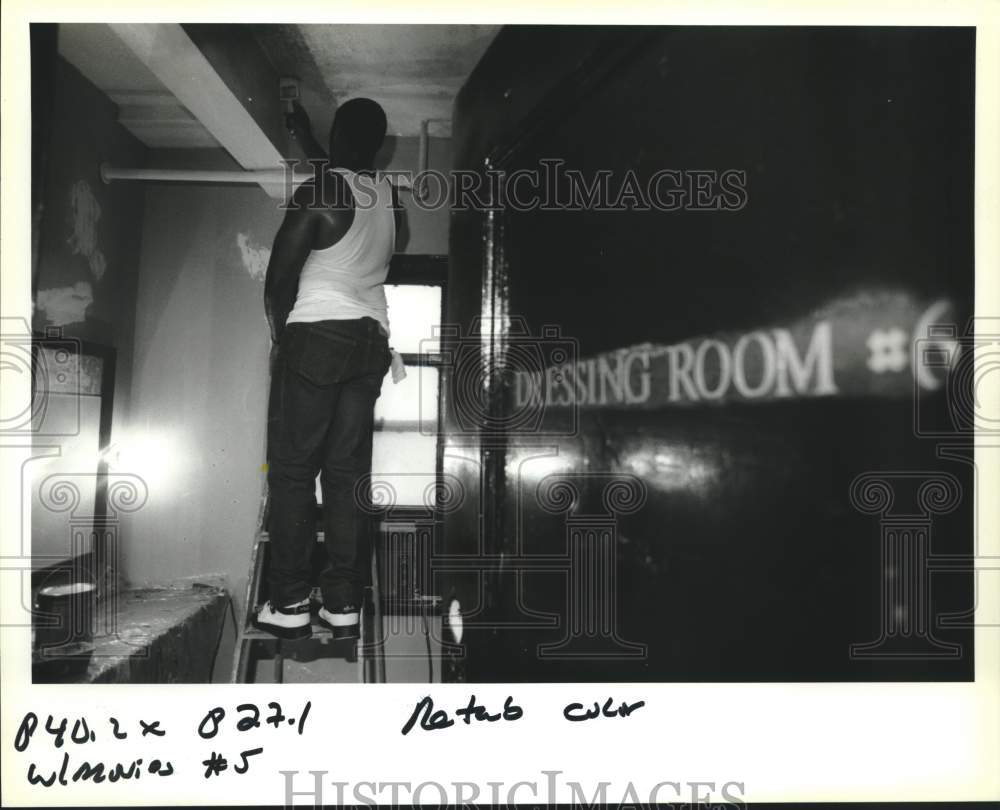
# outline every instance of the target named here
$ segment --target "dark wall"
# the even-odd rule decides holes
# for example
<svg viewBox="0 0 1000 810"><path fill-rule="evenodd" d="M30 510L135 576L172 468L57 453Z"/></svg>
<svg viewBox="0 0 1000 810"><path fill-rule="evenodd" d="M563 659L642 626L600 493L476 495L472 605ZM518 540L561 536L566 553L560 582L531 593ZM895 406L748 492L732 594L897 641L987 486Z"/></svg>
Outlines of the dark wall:
<svg viewBox="0 0 1000 810"><path fill-rule="evenodd" d="M919 386L909 350L930 310L961 326L973 310L972 165L974 35L964 29L507 29L499 36L459 96L455 125L457 168L535 168L552 157L590 177L602 169L613 172L612 191L630 169L642 184L662 168L745 171L746 198L737 210L567 210L456 214L452 222L449 320L468 329L478 314L499 314L484 345L500 350L514 346L518 322L534 337L555 325L574 359L614 358L616 351L637 346L651 378L652 395L633 403L619 398L573 403L542 397L540 424L466 436L459 374L450 376L447 421L453 453L445 469L466 485L470 501L447 518L447 551L494 554L488 575L441 574L442 592L482 611L468 623L466 674L472 680L929 680L972 677L971 632L935 629L938 637L964 646L956 657L852 658L849 645L877 639L881 625L880 515L863 513L850 498L851 484L863 472L953 477L959 491L953 510L933 520L934 553L959 553L972 547L970 466L937 458L935 441L919 437L914 413L946 413L945 391L933 382ZM725 396L670 396L670 359L680 343L695 351L713 335L732 351L738 337L752 331L775 343L781 330L801 360L820 334L829 336L830 385L772 387L765 396L739 396L718 363L705 365L706 389L725 388ZM561 572L582 519L610 515L615 592L590 584L583 603L615 619L613 657L543 655L537 645L558 643L573 621ZM968 575L934 576L932 616L971 606ZM633 480L644 494L634 509L607 510L606 484ZM573 482L576 498L561 506L543 492L554 475ZM869 342L888 334L902 336L890 369ZM510 417L520 403L507 387L492 400L492 417ZM899 493L896 509L919 514L913 492ZM544 359L552 339L528 341ZM760 375L765 362L758 356L745 373ZM557 629L543 629L545 615L557 617Z"/></svg>
<svg viewBox="0 0 1000 810"><path fill-rule="evenodd" d="M61 327L64 334L115 347L117 351L116 420L125 411L129 389L144 198L141 183L104 184L98 175L101 162L123 167L141 167L145 161L145 147L119 124L117 107L73 67L53 53L52 94L45 130L35 142L47 148L39 241L37 275L33 280L34 328Z"/></svg>

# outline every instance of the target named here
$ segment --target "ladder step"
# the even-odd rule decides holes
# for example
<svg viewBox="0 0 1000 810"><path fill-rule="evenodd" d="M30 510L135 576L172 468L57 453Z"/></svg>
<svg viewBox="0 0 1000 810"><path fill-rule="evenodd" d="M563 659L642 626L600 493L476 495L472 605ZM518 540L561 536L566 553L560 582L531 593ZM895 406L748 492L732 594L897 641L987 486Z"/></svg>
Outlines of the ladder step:
<svg viewBox="0 0 1000 810"><path fill-rule="evenodd" d="M257 642L274 642L274 678L276 683L283 683L285 655L283 651L284 644L295 643L287 639L281 639L264 630L257 629L252 623L261 602L263 581L266 575L265 566L266 545L270 540L269 533L263 529L268 511L267 492L265 487L255 540L252 547L242 627L238 630L231 680L237 683L249 682L253 660L252 651ZM373 621L377 627L379 619L371 615L379 610L378 599L374 597L372 584L364 588L361 610L360 638L356 640L353 662L359 663L359 681L385 681L384 663L379 670L367 646L371 644ZM319 623L317 614L310 615L311 638L322 642L333 641L333 631ZM315 586L309 596L313 605L321 604L323 598ZM374 550L377 544L373 544L371 561L372 577L378 577ZM322 544L325 538L324 531L316 531L316 542Z"/></svg>
<svg viewBox="0 0 1000 810"><path fill-rule="evenodd" d="M278 640L277 637L265 631L259 629L252 626L245 629L241 635L243 640ZM312 639L332 638L332 631L322 625L315 618L311 621L312 635ZM287 644L296 642L285 639L281 641ZM307 642L310 639L302 639Z"/></svg>
<svg viewBox="0 0 1000 810"><path fill-rule="evenodd" d="M269 533L264 531L260 531L257 536L257 543L264 543L269 542ZM323 531L317 531L316 535L317 542L321 543L324 542L325 535Z"/></svg>

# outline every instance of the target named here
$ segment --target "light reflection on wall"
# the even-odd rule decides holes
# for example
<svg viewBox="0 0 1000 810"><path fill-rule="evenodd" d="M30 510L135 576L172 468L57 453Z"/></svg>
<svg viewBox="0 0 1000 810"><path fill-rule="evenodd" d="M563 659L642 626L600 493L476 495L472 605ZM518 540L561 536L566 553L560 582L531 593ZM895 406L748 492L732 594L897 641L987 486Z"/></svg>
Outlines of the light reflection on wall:
<svg viewBox="0 0 1000 810"><path fill-rule="evenodd" d="M719 483L721 472L718 462L708 457L703 449L678 444L666 445L650 444L640 446L627 446L621 450L619 470L638 476L653 490L662 493L679 493L684 492L706 498Z"/></svg>
<svg viewBox="0 0 1000 810"><path fill-rule="evenodd" d="M506 458L505 473L507 480L517 482L519 491L526 491L550 475L579 470L582 466L581 454L575 447L563 445L557 448L551 447L526 448L518 450L509 450Z"/></svg>
<svg viewBox="0 0 1000 810"><path fill-rule="evenodd" d="M100 429L101 399L96 396L50 391L46 397L46 404L33 421L35 452L44 457L38 458L26 469L31 478L31 543L34 567L44 566L90 550L90 537L85 548L73 548L71 544L73 533L70 522L95 513L96 487L100 455ZM79 500L72 508L72 514L63 509L59 499L41 494L44 488L58 485L60 481L66 482L75 492Z"/></svg>
<svg viewBox="0 0 1000 810"><path fill-rule="evenodd" d="M152 429L134 429L126 432L122 438L111 445L103 454L111 472L134 474L145 482L151 498L163 497L172 493L181 479L184 459L189 458L186 445L181 435L168 429Z"/></svg>

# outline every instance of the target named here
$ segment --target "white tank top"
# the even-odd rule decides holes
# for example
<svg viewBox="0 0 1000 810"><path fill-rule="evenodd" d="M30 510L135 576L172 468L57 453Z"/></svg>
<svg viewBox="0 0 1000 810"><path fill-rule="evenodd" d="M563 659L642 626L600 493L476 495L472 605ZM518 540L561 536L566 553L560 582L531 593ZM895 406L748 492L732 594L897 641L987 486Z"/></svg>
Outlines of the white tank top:
<svg viewBox="0 0 1000 810"><path fill-rule="evenodd" d="M355 205L352 225L341 239L329 248L311 251L301 271L295 305L287 318L287 323L358 319L366 316L377 320L388 334L389 326L384 285L395 244L395 223L391 185L386 178L376 179L337 167L337 171L348 181L354 195Z"/></svg>

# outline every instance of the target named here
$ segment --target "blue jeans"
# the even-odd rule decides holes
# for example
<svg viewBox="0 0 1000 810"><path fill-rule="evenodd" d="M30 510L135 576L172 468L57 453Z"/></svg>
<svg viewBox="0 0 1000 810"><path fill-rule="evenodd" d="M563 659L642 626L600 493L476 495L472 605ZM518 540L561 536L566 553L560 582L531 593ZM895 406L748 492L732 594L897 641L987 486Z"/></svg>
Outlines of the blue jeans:
<svg viewBox="0 0 1000 810"><path fill-rule="evenodd" d="M369 481L372 459L374 407L391 360L387 339L374 319L359 319L287 324L281 338L272 375L268 424L268 468L270 555L268 582L271 602L281 607L307 598L311 589L313 551L316 546L315 478L320 474L326 559L319 581L326 608L335 611L349 604L359 606L368 575L371 495Z"/></svg>

